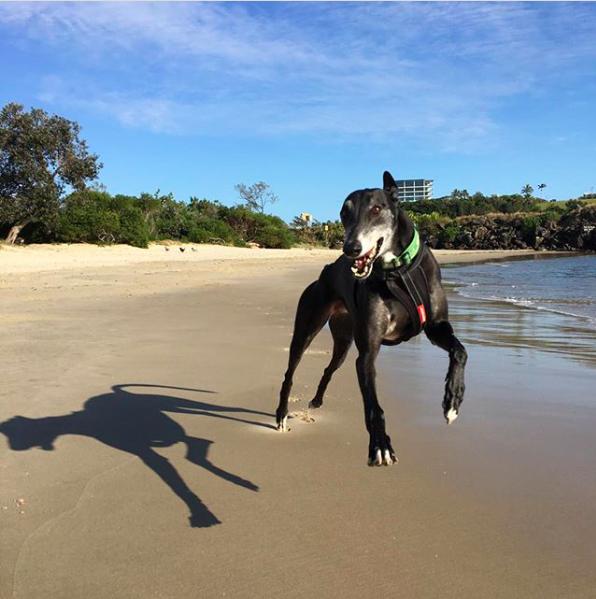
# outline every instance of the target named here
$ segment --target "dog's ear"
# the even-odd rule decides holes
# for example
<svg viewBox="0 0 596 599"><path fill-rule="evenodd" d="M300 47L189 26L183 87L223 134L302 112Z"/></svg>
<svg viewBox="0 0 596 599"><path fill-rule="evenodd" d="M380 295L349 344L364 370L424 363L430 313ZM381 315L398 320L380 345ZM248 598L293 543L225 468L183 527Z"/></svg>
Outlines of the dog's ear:
<svg viewBox="0 0 596 599"><path fill-rule="evenodd" d="M395 181L391 174L387 170L383 174L383 188L386 193L396 202L398 202L397 186Z"/></svg>

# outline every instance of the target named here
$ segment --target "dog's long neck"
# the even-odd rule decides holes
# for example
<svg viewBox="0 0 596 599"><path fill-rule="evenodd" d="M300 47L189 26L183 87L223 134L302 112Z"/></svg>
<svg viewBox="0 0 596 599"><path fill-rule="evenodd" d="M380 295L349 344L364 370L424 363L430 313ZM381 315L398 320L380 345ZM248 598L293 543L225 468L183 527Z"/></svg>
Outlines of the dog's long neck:
<svg viewBox="0 0 596 599"><path fill-rule="evenodd" d="M393 253L397 256L400 256L404 250L408 247L412 240L414 232L414 223L404 210L398 207L397 220L397 230L394 235L393 239L392 248Z"/></svg>

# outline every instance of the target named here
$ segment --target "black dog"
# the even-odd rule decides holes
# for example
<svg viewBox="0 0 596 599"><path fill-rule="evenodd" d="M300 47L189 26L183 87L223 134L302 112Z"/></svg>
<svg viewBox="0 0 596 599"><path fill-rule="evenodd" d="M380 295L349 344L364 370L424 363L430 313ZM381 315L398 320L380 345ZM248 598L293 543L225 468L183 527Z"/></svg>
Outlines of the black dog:
<svg viewBox="0 0 596 599"><path fill-rule="evenodd" d="M442 411L448 424L456 419L464 393L464 370L467 359L467 352L454 334L448 319L448 307L441 281L440 269L430 250L420 242L415 225L399 204L396 184L390 173L384 172L383 189L366 189L353 192L345 199L340 216L346 232L342 257L324 268L318 280L307 287L300 298L290 350L289 363L281 390L277 416L278 431L287 431L288 401L294 373L304 352L328 320L334 341L333 356L308 407L319 408L333 373L341 366L354 339L359 353L356 363L358 378L364 402L366 426L370 436L369 465L390 465L397 461L385 428L384 412L377 401L375 361L381 345L394 345L407 340L424 330L429 340L449 353L449 363Z"/></svg>

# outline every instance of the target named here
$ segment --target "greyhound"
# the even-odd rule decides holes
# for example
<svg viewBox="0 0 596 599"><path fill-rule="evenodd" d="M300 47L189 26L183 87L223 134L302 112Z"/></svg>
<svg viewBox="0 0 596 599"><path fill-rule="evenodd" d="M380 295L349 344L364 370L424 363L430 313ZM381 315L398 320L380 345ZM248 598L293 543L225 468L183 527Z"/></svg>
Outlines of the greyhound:
<svg viewBox="0 0 596 599"><path fill-rule="evenodd" d="M364 403L366 427L370 437L367 463L371 466L393 465L397 459L386 431L384 413L377 400L375 360L382 345L394 345L408 340L424 329L429 340L450 354L442 409L448 425L457 418L464 394L464 372L468 352L455 336L448 318L448 307L438 264L431 251L420 242L415 225L399 204L396 182L387 170L383 176L383 189L366 189L354 191L344 201L340 216L346 232L342 255L335 262L324 267L319 278L304 290L298 304L288 366L282 386L276 415L278 431L287 432L288 402L295 371L306 349L328 321L334 342L332 358L325 371L308 408L321 408L325 392L333 374L343 363L354 340L358 351L356 369Z"/></svg>

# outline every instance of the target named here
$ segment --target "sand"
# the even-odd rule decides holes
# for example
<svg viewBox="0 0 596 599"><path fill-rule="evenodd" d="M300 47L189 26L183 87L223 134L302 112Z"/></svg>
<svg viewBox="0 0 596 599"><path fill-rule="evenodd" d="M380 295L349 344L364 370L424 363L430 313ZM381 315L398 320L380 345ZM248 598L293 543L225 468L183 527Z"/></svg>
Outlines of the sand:
<svg viewBox="0 0 596 599"><path fill-rule="evenodd" d="M58 247L0 249L2 383L0 411L0 597L51 598L360 598L594 597L596 587L594 445L593 366L538 348L485 343L501 322L520 322L519 309L484 310L452 297L453 320L470 352L467 397L460 417L452 427L444 426L440 407L447 356L422 339L383 353L379 360L379 390L400 464L376 470L366 466L367 439L352 355L331 383L323 409L306 414L306 405L329 358L330 336L325 330L317 339L297 372L289 434L274 431L273 420L299 292L336 253L295 249L284 253L204 247L180 250ZM486 253L439 254L441 262L484 259Z"/></svg>
<svg viewBox="0 0 596 599"><path fill-rule="evenodd" d="M0 244L0 276L4 274L20 274L44 271L70 270L94 267L98 268L124 266L133 267L149 263L174 266L205 261L211 262L224 260L232 262L274 260L317 259L326 262L330 256L338 256L339 252L322 249L298 249L282 250L250 249L211 245L185 244L176 244L168 242L162 244L151 244L147 250L124 245L102 246L82 244L38 244L27 246L9 246ZM511 256L530 255L537 252L530 250L514 250L510 251L496 250L482 251L460 250L438 250L434 252L441 259L448 257L449 261L454 263Z"/></svg>

